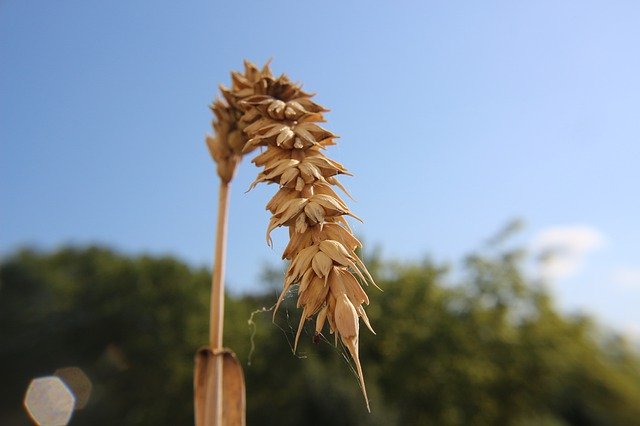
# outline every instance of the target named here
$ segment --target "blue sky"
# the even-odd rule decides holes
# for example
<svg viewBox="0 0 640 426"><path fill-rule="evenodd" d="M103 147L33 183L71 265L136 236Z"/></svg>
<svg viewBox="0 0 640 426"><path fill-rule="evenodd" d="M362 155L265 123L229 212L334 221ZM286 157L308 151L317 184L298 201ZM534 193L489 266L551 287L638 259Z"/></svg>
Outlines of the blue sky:
<svg viewBox="0 0 640 426"><path fill-rule="evenodd" d="M212 255L217 179L203 141L212 119L208 107L220 83L229 83L228 71L241 67L243 57L261 63L272 57L274 72L284 72L318 94L317 100L331 109L326 126L342 137L327 154L346 165L356 176L342 180L357 200L351 208L366 221L355 230L388 258L457 261L512 218L521 216L528 225L520 240L537 250L553 244L565 248L566 256L544 270L566 310L587 310L619 329L640 335L640 196L640 3L634 1L416 2L154 1L4 1L0 5L0 252L5 254L25 244L50 249L65 243L105 243L130 253L171 253L199 266L208 264ZM264 263L276 264L285 241L280 231L274 251L265 246L264 237L268 216L263 207L275 188L266 187L243 193L258 171L246 161L235 179L231 210L228 281L233 290L259 288L259 272Z"/></svg>

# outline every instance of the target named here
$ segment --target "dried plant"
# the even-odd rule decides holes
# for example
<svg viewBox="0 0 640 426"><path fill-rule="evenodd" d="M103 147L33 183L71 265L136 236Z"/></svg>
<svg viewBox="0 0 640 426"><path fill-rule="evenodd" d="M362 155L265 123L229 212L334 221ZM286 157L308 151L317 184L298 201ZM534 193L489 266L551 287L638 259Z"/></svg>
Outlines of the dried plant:
<svg viewBox="0 0 640 426"><path fill-rule="evenodd" d="M259 148L264 150L251 161L262 169L249 189L260 183L276 184L279 188L266 207L272 214L267 230L267 244L272 245L270 234L276 227L288 227L290 239L282 257L290 262L284 278L284 286L274 311L274 317L280 304L292 286L298 285L298 306L302 311L294 345L295 350L305 322L315 316L315 334L321 334L327 322L331 333L344 344L353 359L368 409L369 405L358 351L359 319L373 332L363 306L370 302L360 283L376 285L356 251L362 245L354 236L345 218L349 216L359 220L334 190L336 186L349 195L335 176L349 173L341 164L326 157L323 150L335 143L337 136L317 124L325 121L323 114L327 110L312 100L313 95L304 91L284 75L273 77L268 63L261 69L246 61L244 73L232 72L232 88L220 87L223 99L216 100L213 105L215 135L207 137L207 144L218 168L218 173L223 182L230 182L241 157Z"/></svg>

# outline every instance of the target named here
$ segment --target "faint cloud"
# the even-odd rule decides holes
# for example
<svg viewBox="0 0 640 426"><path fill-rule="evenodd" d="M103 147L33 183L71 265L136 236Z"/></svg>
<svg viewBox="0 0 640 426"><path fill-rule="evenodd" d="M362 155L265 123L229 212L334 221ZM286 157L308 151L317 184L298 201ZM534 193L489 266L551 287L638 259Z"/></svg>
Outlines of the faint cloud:
<svg viewBox="0 0 640 426"><path fill-rule="evenodd" d="M628 323L624 326L623 331L623 333L634 342L638 344L640 344L640 324L638 323Z"/></svg>
<svg viewBox="0 0 640 426"><path fill-rule="evenodd" d="M540 272L545 279L557 279L570 277L580 271L588 254L599 249L604 245L605 239L602 233L593 227L585 225L571 225L545 228L534 237L531 245L534 251L538 253Z"/></svg>
<svg viewBox="0 0 640 426"><path fill-rule="evenodd" d="M616 285L622 288L629 290L640 290L640 267L618 267L613 270L612 275L612 282Z"/></svg>

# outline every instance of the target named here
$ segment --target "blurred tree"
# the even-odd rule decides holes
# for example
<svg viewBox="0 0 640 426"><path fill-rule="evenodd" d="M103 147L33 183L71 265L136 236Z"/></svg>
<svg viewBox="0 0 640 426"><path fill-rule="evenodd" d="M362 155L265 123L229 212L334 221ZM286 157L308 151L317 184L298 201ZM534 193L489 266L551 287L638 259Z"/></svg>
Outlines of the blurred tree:
<svg viewBox="0 0 640 426"><path fill-rule="evenodd" d="M3 343L0 349L0 365L2 381L0 388L0 425L4 413L20 408L23 392L32 377L51 374L59 367L74 366L81 367L93 382L93 394L86 409L75 414L74 424L191 424L192 406L190 401L193 354L206 335L207 298L208 272L204 270L193 271L174 259L141 257L129 259L104 249L90 248L85 250L65 249L48 256L24 250L3 263L0 274L0 333Z"/></svg>
<svg viewBox="0 0 640 426"><path fill-rule="evenodd" d="M367 310L378 335L362 332L361 351L373 413L368 415L344 348L333 346L333 335L313 344L313 325L307 325L297 357L291 354L291 341L298 321L293 297L287 298L274 326L268 308L274 304L275 294L228 297L225 324L225 344L235 350L245 365L249 424L298 425L635 425L640 423L640 358L624 339L599 329L589 318L561 315L544 286L523 276L524 253L502 248L503 234L477 253L467 257L464 270L454 284L447 269L430 261L408 264L385 262L377 255L368 262L385 293L370 288L371 304ZM172 258L128 257L96 247L84 249L63 249L49 255L26 250L5 258L0 267L0 424L9 426L29 424L21 409L21 400L30 378L51 374L59 367L79 366L93 381L93 394L87 407L74 415L71 425L192 425L192 373L194 352L207 338L209 271L195 270Z"/></svg>
<svg viewBox="0 0 640 426"><path fill-rule="evenodd" d="M382 283L385 294L373 293L370 318L378 328L378 337L365 339L363 353L370 371L372 358L380 362L376 379L384 394L384 400L400 413L399 424L442 425L523 425L527 424L562 425L640 425L640 359L624 340L614 338L614 343L597 340L597 329L588 318L567 317L560 314L542 284L528 281L523 274L524 253L518 250L499 250L494 241L483 251L467 257L466 272L458 285L452 286L445 281L446 271L430 262L395 267L390 279Z"/></svg>

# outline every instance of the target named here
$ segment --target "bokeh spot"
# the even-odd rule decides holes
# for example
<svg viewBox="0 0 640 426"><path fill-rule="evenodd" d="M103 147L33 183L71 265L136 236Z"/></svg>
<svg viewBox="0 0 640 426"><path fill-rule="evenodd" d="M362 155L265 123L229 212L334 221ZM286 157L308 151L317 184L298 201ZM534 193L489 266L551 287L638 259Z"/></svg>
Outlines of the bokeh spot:
<svg viewBox="0 0 640 426"><path fill-rule="evenodd" d="M73 413L75 405L75 397L71 391L60 378L53 376L48 376L32 380L25 395L24 401L24 405L28 414L37 425L42 426L66 426L69 422Z"/></svg>
<svg viewBox="0 0 640 426"><path fill-rule="evenodd" d="M75 407L76 410L81 410L87 405L92 391L92 382L84 372L79 367L67 367L58 369L54 372L54 376L59 377L68 387L72 392L75 397L76 402Z"/></svg>

